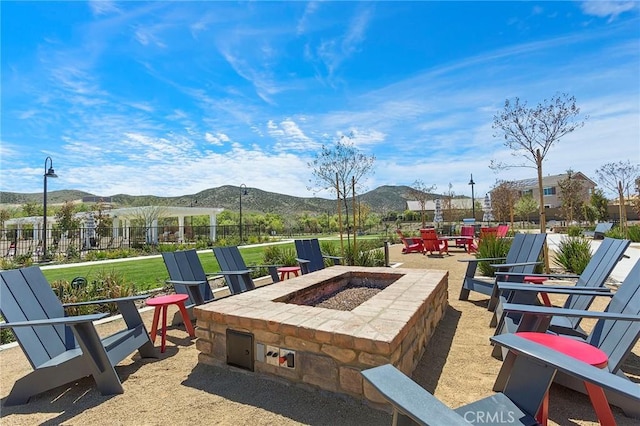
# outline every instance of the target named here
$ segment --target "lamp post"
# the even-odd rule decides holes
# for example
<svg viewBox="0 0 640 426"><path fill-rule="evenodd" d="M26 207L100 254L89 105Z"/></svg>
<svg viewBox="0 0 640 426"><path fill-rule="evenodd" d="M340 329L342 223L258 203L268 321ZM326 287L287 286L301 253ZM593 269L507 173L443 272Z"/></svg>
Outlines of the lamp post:
<svg viewBox="0 0 640 426"><path fill-rule="evenodd" d="M239 226L240 244L244 243L243 242L243 237L242 218L242 196L244 195L248 195L248 193L247 188L245 184L241 184L240 187L239 209Z"/></svg>
<svg viewBox="0 0 640 426"><path fill-rule="evenodd" d="M474 189L475 181L474 183L472 175L471 173L471 178L468 184L471 185L472 199L472 213L474 221L475 221L475 206Z"/></svg>
<svg viewBox="0 0 640 426"><path fill-rule="evenodd" d="M48 156L45 160L44 171L45 169L44 178L43 207L43 254L45 261L47 258L47 178L55 178L59 177L55 173L52 163L52 159ZM49 164L49 168L47 168L47 164Z"/></svg>

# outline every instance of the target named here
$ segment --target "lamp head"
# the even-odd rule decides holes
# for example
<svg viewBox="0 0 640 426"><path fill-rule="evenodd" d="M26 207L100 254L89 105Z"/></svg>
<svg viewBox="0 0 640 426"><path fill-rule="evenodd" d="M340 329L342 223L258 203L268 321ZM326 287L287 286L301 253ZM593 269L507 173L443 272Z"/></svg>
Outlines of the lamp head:
<svg viewBox="0 0 640 426"><path fill-rule="evenodd" d="M56 178L58 177L53 168L54 167L50 167L46 173L45 176L48 178Z"/></svg>

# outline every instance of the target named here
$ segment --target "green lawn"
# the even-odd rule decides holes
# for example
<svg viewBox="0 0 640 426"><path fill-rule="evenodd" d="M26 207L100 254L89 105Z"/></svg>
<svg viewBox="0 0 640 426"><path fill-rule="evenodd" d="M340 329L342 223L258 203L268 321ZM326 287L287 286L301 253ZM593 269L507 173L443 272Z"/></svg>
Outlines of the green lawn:
<svg viewBox="0 0 640 426"><path fill-rule="evenodd" d="M137 292L162 287L168 276L162 257L150 257L140 259L102 264L91 262L82 263L72 267L56 269L43 269L44 274L50 282L61 280L71 281L74 277L82 276L91 281L100 271L115 271L125 277L126 281L133 283ZM264 247L260 247L240 248L241 254L247 265L262 264ZM212 250L198 253L205 271L212 273L221 271ZM293 248L293 243L279 245Z"/></svg>

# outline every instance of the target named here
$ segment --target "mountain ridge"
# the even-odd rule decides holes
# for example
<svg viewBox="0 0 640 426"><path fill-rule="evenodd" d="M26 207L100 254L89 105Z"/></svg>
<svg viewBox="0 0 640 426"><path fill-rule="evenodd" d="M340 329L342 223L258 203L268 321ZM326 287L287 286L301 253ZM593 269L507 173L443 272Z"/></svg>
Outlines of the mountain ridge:
<svg viewBox="0 0 640 426"><path fill-rule="evenodd" d="M118 194L110 196L111 204L115 207L135 207L147 205L162 205L224 208L226 210L239 210L241 187L229 185L224 185L219 187L206 189L197 193L170 197L165 197L150 195L138 195ZM336 200L317 197L299 197L266 191L255 188L246 188L247 194L242 196L242 207L245 212L273 213L281 214L310 213L318 214L335 211L336 205ZM384 214L392 211L401 212L406 209L406 201L415 199L409 195L411 187L403 186L384 185L357 196L356 202L361 202L369 206L373 212ZM87 192L75 190L57 190L47 192L47 201L51 204L59 204L69 201L77 201L87 197L101 198L100 196ZM20 193L0 191L0 204L13 204L42 203L42 193ZM351 200L348 205L351 209Z"/></svg>

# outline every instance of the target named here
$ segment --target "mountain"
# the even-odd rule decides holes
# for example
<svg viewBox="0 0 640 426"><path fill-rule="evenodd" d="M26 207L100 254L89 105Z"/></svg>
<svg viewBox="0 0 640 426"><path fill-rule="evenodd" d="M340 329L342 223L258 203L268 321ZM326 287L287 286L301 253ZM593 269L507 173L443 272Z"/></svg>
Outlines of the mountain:
<svg viewBox="0 0 640 426"><path fill-rule="evenodd" d="M161 197L148 195L136 196L121 194L111 196L111 204L115 207L132 207L150 205L192 206L203 207L217 207L229 210L239 210L241 187L226 185L221 187L204 190L195 194L172 197ZM336 200L316 197L298 197L264 191L256 188L246 188L246 195L242 195L242 206L244 211L289 215L297 213L304 213L317 214L336 211ZM406 209L406 201L412 199L408 196L409 186L390 186L382 186L358 196L357 200L370 206L373 212L386 213L392 211L401 212ZM78 201L85 197L97 197L96 195L81 191L71 190L60 190L47 192L47 201L51 204L59 204L69 201ZM0 192L0 204L13 204L42 203L42 193L22 193ZM351 200L348 205L351 209Z"/></svg>

